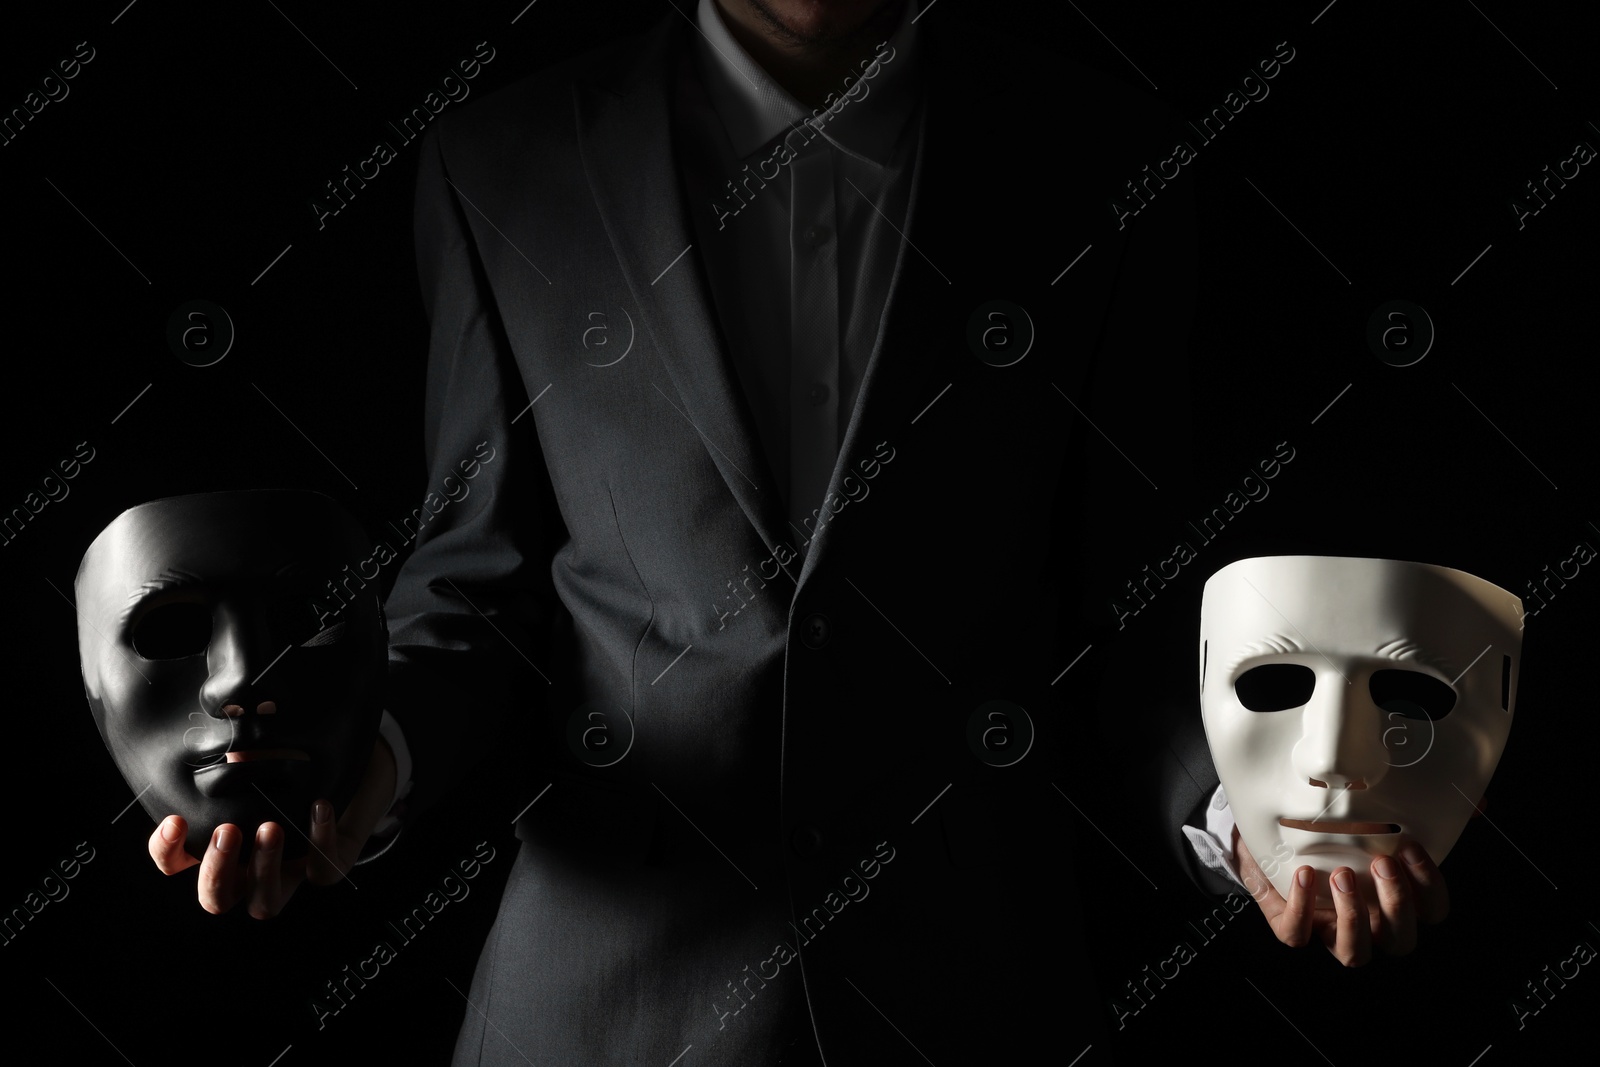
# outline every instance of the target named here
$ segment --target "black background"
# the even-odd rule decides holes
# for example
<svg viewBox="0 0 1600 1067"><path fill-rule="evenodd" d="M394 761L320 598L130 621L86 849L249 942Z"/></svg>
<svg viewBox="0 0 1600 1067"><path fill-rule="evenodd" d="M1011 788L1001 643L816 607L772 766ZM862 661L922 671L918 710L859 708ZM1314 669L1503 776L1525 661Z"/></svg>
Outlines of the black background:
<svg viewBox="0 0 1600 1067"><path fill-rule="evenodd" d="M0 108L9 111L84 40L96 56L0 153L7 349L0 510L9 514L84 440L95 458L0 551L9 597L4 809L11 814L0 902L7 914L83 841L96 857L0 951L8 989L6 1041L78 1062L275 1062L445 1062L514 845L510 819L533 795L510 745L474 786L413 828L401 854L355 871L357 885L301 894L277 922L205 915L193 901L193 873L163 879L144 852L150 826L112 765L85 709L70 586L84 546L120 510L157 495L259 484L314 488L341 499L374 531L416 507L425 488L420 429L426 336L410 237L416 152L387 129L483 40L496 54L470 84L473 97L671 14L665 2L392 4L109 2L7 20L0 42ZM1589 321L1598 283L1592 246L1600 184L1588 165L1520 229L1510 201L1581 141L1600 146L1590 37L1552 6L1375 4L997 5L938 0L925 19L958 16L999 26L1199 117L1284 40L1296 56L1177 180L1198 183L1205 255L1192 356L1197 435L1190 484L1162 486L1155 521L1125 530L1126 556L1084 566L1108 601L1282 440L1297 452L1271 487L1085 667L1132 652L1189 669L1200 586L1224 562L1261 552L1310 550L1418 559L1469 569L1520 594L1583 541L1599 545ZM1039 813L1040 842L1073 819L1103 995L1108 1002L1187 940L1198 956L1083 1062L1223 1045L1233 1056L1528 1063L1581 1033L1600 984L1585 968L1520 1027L1510 1002L1583 941L1600 946L1587 802L1596 740L1590 662L1600 582L1583 567L1528 624L1518 723L1490 792L1489 820L1474 821L1445 865L1455 909L1412 956L1346 972L1323 950L1280 947L1252 906L1206 944L1188 926L1210 907L1166 857L1158 831L1106 793L1075 798L1116 847L1067 809ZM483 840L497 851L472 886L319 1030L310 1000L357 961ZM1082 151L1070 112L1041 114L1034 144L972 144L1015 177L1015 200L971 208L1026 234L1029 199L1051 196L1052 174ZM165 341L173 310L195 298L224 305L238 332L228 357L208 368L186 366ZM1367 317L1394 298L1426 307L1438 336L1421 363L1391 367L1366 345ZM399 156L320 229L309 202L383 139ZM1059 247L1061 265L1116 227L1103 202L1083 204L1079 231L1028 235ZM1111 678L1132 737L1160 732L1134 677ZM1150 441L1134 398L1105 431L1135 461ZM1160 143L1124 168L1131 179L1169 153ZM1118 511L1084 500L1091 521L1119 522ZM1064 1063L1082 1048L1063 1034Z"/></svg>

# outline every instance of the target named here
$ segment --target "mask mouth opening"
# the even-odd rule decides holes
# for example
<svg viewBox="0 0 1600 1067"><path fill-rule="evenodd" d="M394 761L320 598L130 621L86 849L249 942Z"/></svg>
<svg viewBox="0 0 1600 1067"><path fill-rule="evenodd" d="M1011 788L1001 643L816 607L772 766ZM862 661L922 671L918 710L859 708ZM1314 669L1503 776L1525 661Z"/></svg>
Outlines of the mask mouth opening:
<svg viewBox="0 0 1600 1067"><path fill-rule="evenodd" d="M227 764L273 760L291 760L310 761L311 757L305 750L289 748L264 749L259 749L225 752L225 759Z"/></svg>
<svg viewBox="0 0 1600 1067"><path fill-rule="evenodd" d="M217 762L192 770L192 780L201 795L214 799L248 797L253 804L258 791L307 788L318 771L320 764L305 749L256 747L219 753Z"/></svg>
<svg viewBox="0 0 1600 1067"><path fill-rule="evenodd" d="M1375 835L1398 834L1402 831L1398 824L1380 822L1337 820L1307 820L1280 818L1279 825L1288 828L1317 833L1348 835Z"/></svg>

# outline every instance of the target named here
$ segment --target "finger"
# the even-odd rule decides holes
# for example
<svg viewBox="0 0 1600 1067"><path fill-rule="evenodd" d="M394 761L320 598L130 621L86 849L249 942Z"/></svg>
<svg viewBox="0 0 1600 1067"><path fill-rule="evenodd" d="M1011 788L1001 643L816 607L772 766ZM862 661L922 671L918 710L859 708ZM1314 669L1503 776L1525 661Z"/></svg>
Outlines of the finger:
<svg viewBox="0 0 1600 1067"><path fill-rule="evenodd" d="M200 863L185 849L186 821L180 816L170 815L159 824L149 838L149 851L152 859L163 874L171 875Z"/></svg>
<svg viewBox="0 0 1600 1067"><path fill-rule="evenodd" d="M1275 923L1284 911L1286 901L1258 867L1252 870L1241 870L1240 875L1248 894L1258 905L1270 923Z"/></svg>
<svg viewBox="0 0 1600 1067"><path fill-rule="evenodd" d="M1237 872L1248 893L1261 909L1268 922L1275 927L1284 907L1284 900L1258 865L1235 825L1232 836Z"/></svg>
<svg viewBox="0 0 1600 1067"><path fill-rule="evenodd" d="M275 823L267 822L257 828L256 849L251 861L251 881L248 913L255 919L267 919L277 916L285 899L282 888L283 829Z"/></svg>
<svg viewBox="0 0 1600 1067"><path fill-rule="evenodd" d="M310 840L310 849L307 856L306 879L315 884L328 885L340 881L348 868L343 862L339 850L338 829L334 819L331 805L327 800L318 799L313 806Z"/></svg>
<svg viewBox="0 0 1600 1067"><path fill-rule="evenodd" d="M1416 945L1416 915L1413 890L1398 861L1388 856L1377 856L1371 865L1377 892L1378 908L1381 918L1377 940L1378 947L1393 955L1403 956L1413 951Z"/></svg>
<svg viewBox="0 0 1600 1067"><path fill-rule="evenodd" d="M1448 888L1440 871L1419 843L1410 841L1401 850L1400 854L1409 877L1414 885L1417 916L1422 923L1432 924L1440 922L1448 915L1450 904Z"/></svg>
<svg viewBox="0 0 1600 1067"><path fill-rule="evenodd" d="M200 866L198 882L198 895L201 906L213 914L220 914L232 908L239 898L241 874L239 861L243 840L241 832L233 824L223 824L216 829Z"/></svg>
<svg viewBox="0 0 1600 1067"><path fill-rule="evenodd" d="M1335 908L1335 922L1324 930L1324 939L1334 956L1347 967L1364 966L1371 958L1371 934L1367 907L1359 892L1353 871L1348 866L1336 869L1331 879Z"/></svg>
<svg viewBox="0 0 1600 1067"><path fill-rule="evenodd" d="M1282 911L1273 924L1274 931L1282 943L1292 947L1301 947L1309 943L1312 934L1315 898L1315 879L1313 869L1308 866L1301 866L1295 873L1290 889L1290 895Z"/></svg>
<svg viewBox="0 0 1600 1067"><path fill-rule="evenodd" d="M340 859L347 871L365 846L374 829L393 804L395 789L393 755L386 742L380 737L376 742L360 787L338 819L338 834L340 841Z"/></svg>

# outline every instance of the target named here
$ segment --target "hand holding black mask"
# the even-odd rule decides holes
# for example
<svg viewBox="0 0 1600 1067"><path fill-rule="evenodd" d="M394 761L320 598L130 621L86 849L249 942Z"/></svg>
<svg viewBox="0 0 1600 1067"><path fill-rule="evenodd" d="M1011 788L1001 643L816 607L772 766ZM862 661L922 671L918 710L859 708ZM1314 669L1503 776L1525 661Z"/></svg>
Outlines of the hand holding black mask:
<svg viewBox="0 0 1600 1067"><path fill-rule="evenodd" d="M86 552L76 580L80 658L87 697L99 729L121 773L153 820L178 814L187 823L186 851L199 857L222 824L232 824L252 841L258 825L271 822L294 829L283 843L289 857L305 854L313 804L323 799L343 813L360 786L375 744L387 655L387 633L375 590L356 595L348 604L324 591L348 560L365 558L369 546L359 524L332 499L312 492L266 490L199 494L155 500L124 512L100 533Z"/></svg>

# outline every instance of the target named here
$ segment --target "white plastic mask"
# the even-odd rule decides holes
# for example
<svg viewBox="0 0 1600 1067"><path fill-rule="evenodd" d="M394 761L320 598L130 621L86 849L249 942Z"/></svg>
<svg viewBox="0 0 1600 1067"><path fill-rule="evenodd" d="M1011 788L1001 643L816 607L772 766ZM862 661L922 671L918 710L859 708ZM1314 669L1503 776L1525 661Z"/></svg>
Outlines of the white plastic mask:
<svg viewBox="0 0 1600 1067"><path fill-rule="evenodd" d="M1421 563L1361 558L1279 556L1244 559L1217 571L1205 585L1201 615L1200 680L1203 721L1211 752L1242 839L1279 893L1288 898L1293 871L1306 864L1316 869L1319 903L1329 904L1328 875L1347 865L1364 878L1374 855L1396 853L1403 837L1417 840L1439 864L1459 837L1494 772L1509 734L1520 662L1522 604L1514 594L1463 571Z"/></svg>

